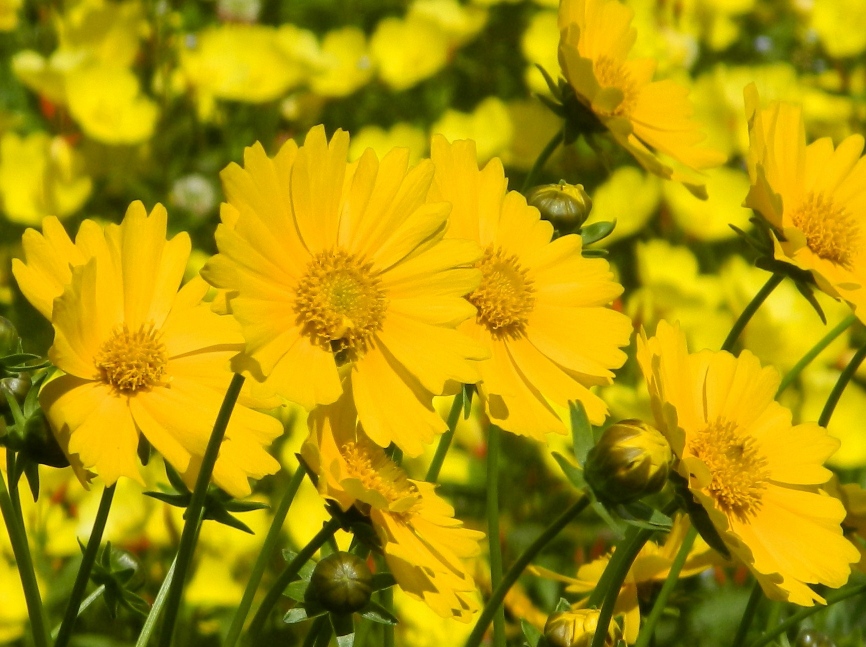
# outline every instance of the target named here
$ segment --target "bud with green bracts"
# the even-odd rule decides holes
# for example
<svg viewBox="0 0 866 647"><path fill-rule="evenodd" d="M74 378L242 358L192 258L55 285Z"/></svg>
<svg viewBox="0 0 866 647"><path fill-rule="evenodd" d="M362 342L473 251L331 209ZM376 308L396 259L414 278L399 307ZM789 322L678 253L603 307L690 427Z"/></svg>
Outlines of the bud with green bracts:
<svg viewBox="0 0 866 647"><path fill-rule="evenodd" d="M572 609L555 613L549 616L544 627L544 637L550 647L588 647L592 642L598 623L600 613L598 609ZM611 647L617 643L620 633L616 623L611 623L604 643L605 647Z"/></svg>
<svg viewBox="0 0 866 647"><path fill-rule="evenodd" d="M19 336L14 324L4 317L0 316L0 357L4 357L18 352L19 346Z"/></svg>
<svg viewBox="0 0 866 647"><path fill-rule="evenodd" d="M668 442L658 430L640 420L624 420L607 428L596 445L588 453L585 468L585 479L600 500L610 504L622 504L631 502L662 490L668 478L672 457L672 451Z"/></svg>
<svg viewBox="0 0 866 647"><path fill-rule="evenodd" d="M592 201L582 185L571 185L562 181L557 184L551 184L534 187L527 195L527 202L538 209L543 217L559 225L578 228L585 222L589 215L592 207Z"/></svg>
<svg viewBox="0 0 866 647"><path fill-rule="evenodd" d="M372 574L366 562L357 556L346 552L339 552L328 556L318 562L312 574L306 597L316 600L324 609L337 614L350 614L363 608L370 600L372 592Z"/></svg>

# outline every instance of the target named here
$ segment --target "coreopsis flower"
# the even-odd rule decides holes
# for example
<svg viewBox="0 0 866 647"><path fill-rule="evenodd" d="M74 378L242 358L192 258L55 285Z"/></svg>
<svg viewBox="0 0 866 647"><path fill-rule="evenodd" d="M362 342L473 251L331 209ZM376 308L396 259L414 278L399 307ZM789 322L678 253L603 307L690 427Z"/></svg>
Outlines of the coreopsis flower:
<svg viewBox="0 0 866 647"><path fill-rule="evenodd" d="M379 161L369 148L355 164L346 164L349 134L338 130L328 145L323 127L312 128L302 147L287 141L275 158L268 158L260 144L246 150L244 168L232 163L222 174L227 200L216 235L219 252L201 272L212 285L227 291L227 305L241 324L248 345L238 364L283 397L307 408L335 402L346 387L350 392L367 435L383 448L393 442L413 457L447 426L432 407L432 397L451 389L457 383L475 383L479 376L475 360L486 356L483 348L454 328L475 312L462 296L478 287L480 272L470 266L481 256L477 245L469 241L442 240L450 204L425 200L434 172L429 160L407 169L408 150L394 148Z"/></svg>
<svg viewBox="0 0 866 647"><path fill-rule="evenodd" d="M750 149L747 160L752 184L744 205L758 211L774 229L774 258L810 272L819 288L829 295L849 302L860 319L866 321L866 248L863 244L866 219L866 158L861 157L864 145L863 135L851 135L835 148L830 138L822 138L807 146L802 112L799 106L774 101L767 109L762 109L756 87L751 83L745 90L746 113L749 120Z"/></svg>
<svg viewBox="0 0 866 647"><path fill-rule="evenodd" d="M109 486L123 476L143 482L138 467L137 453L140 433L190 482L194 481L231 375L228 369L230 358L242 348L243 338L234 319L217 315L202 300L209 286L197 278L178 290L190 252L190 238L184 233L166 241L167 212L158 204L149 217L140 201L131 204L121 225L102 227L85 220L74 245L55 219L46 219L45 236L29 230L24 237L25 261L15 260L13 271L25 296L52 321L56 335L48 356L62 373L45 383L39 399L59 443L75 465L99 475ZM250 494L248 477L259 478L280 468L263 447L281 433L282 425L274 418L238 404L234 410L214 470L215 483L236 497Z"/></svg>
<svg viewBox="0 0 866 647"><path fill-rule="evenodd" d="M581 256L582 241L578 235L566 235L552 242L553 228L518 192L507 192L502 163L496 158L479 171L474 142L468 139L450 143L442 136L433 137L432 158L437 168L430 199L450 201L453 205L447 237L455 240L468 239L477 242L485 252L476 265L483 275L481 285L469 294L468 301L477 308L477 314L460 328L488 348L491 358L480 363L481 381L478 387L490 420L503 429L542 440L547 432L566 433L566 427L547 399L565 408L570 401L581 400L593 424L601 424L607 413L606 405L589 387L612 382L612 369L622 365L626 356L619 348L628 344L632 326L628 317L606 306L622 293L622 287L614 281L607 260Z"/></svg>
<svg viewBox="0 0 866 647"><path fill-rule="evenodd" d="M692 118L693 108L688 99L688 89L672 80L652 81L657 62L650 59L632 59L628 56L637 35L631 24L634 12L617 0L562 0L559 11L560 44L559 55L560 66L578 101L586 107L619 144L629 152L647 170L662 177L682 182L697 194L705 196L705 190L696 172L724 163L724 155L698 144L706 137ZM676 170L658 154L669 157L685 168Z"/></svg>
<svg viewBox="0 0 866 647"><path fill-rule="evenodd" d="M588 609L578 608L554 613L547 620L544 627L544 635L548 644L554 647L588 647L592 644L594 636L597 631L600 613L600 609ZM620 636L619 628L612 622L609 627L603 644L607 647L612 647L617 644Z"/></svg>
<svg viewBox="0 0 866 647"><path fill-rule="evenodd" d="M344 511L354 506L369 517L381 543L385 559L399 586L413 597L425 601L438 615L468 622L479 607L477 588L465 562L479 553L479 541L484 534L461 526L462 522L454 518L454 509L437 495L433 484L409 479L405 471L388 458L383 449L369 439L358 421L351 398L346 394L334 404L318 408L311 413L309 421L311 432L302 449L302 454L310 469L318 475L318 487L321 494L337 503Z"/></svg>
<svg viewBox="0 0 866 647"><path fill-rule="evenodd" d="M805 606L824 601L808 584L821 584L834 588L842 586L850 575L850 564L859 561L859 552L842 534L841 522L845 517L845 507L821 488L833 474L822 465L840 444L815 423L791 424L791 412L773 400L781 378L773 367L762 368L756 356L745 350L737 358L725 351L689 353L683 333L663 320L651 340L643 334L638 341L638 359L647 382L659 429L666 435L678 460L676 467L698 505L702 506L727 549L750 569L768 597Z"/></svg>

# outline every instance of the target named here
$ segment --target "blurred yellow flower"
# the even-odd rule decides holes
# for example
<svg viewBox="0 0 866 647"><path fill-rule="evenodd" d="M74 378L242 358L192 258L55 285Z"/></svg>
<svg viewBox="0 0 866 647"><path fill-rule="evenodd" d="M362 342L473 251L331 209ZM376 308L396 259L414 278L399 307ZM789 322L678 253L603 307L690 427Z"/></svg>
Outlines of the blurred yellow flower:
<svg viewBox="0 0 866 647"><path fill-rule="evenodd" d="M829 138L820 139L807 146L801 109L791 104L775 102L762 110L756 87L750 84L745 90L746 112L749 119L750 149L747 162L752 185L744 204L759 212L775 230L775 257L811 273L819 288L834 298L841 298L850 303L859 318L866 320L866 254L862 244L866 219L866 158L860 158L865 143L862 134L847 137L836 149Z"/></svg>
<svg viewBox="0 0 866 647"><path fill-rule="evenodd" d="M136 460L140 433L189 481L193 483L230 377L228 359L243 347L238 325L230 318L214 314L202 300L208 286L197 278L177 292L190 252L190 238L184 233L166 242L167 213L159 204L149 217L140 201L131 205L121 225L109 225L104 231L93 223L83 225L75 246L56 231L50 234L60 255L47 259L43 252L52 245L33 231L25 241L25 262L15 261L12 268L24 294L45 312L47 304L56 335L48 356L62 372L42 387L39 400L62 448L80 468L97 473L108 486L124 476L144 483ZM240 405L235 408L214 471L215 483L238 498L250 494L249 477L260 478L280 467L263 447L282 432L282 425L271 417ZM52 301L45 298L62 285L62 294Z"/></svg>
<svg viewBox="0 0 866 647"><path fill-rule="evenodd" d="M665 183L662 188L665 201L674 220L685 233L694 239L713 242L732 238L738 235L729 225L733 224L742 230L749 230L751 211L740 206L740 197L746 195L749 189L748 175L743 170L721 167L707 172L705 176L708 200L700 201L680 184Z"/></svg>
<svg viewBox="0 0 866 647"><path fill-rule="evenodd" d="M552 241L553 225L540 219L538 210L528 206L524 197L515 191L506 192L507 183L501 162L496 158L479 170L474 142L465 140L449 143L443 136L433 136L431 156L436 167L430 198L453 203L447 235L452 240L469 239L483 247L484 255L476 264L483 276L481 286L466 297L477 309L477 317L462 324L461 329L487 347L491 358L480 363L481 381L478 388L491 422L508 431L543 441L546 433L566 434L566 426L547 400L567 408L569 401L582 401L593 424L602 423L608 407L589 387L611 383L614 370L626 360L620 348L629 344L631 320L607 306L622 293L622 286L614 281L607 260L582 257L580 236L571 234Z"/></svg>
<svg viewBox="0 0 866 647"><path fill-rule="evenodd" d="M866 414L866 390L853 380L846 388L837 404L827 429L828 433L840 441L840 449L828 460L829 464L839 469L856 469L866 466L866 439L861 432L861 422ZM806 370L801 374L802 392L802 401L800 407L800 418L805 419L818 419L833 388L839 379L840 370L825 366L815 366Z"/></svg>
<svg viewBox="0 0 866 647"><path fill-rule="evenodd" d="M80 154L62 137L50 137L47 133L38 132L22 137L10 132L0 137L0 203L3 213L8 220L21 224L36 225L48 214L63 218L77 212L84 204L92 192L92 179L85 174Z"/></svg>
<svg viewBox="0 0 866 647"><path fill-rule="evenodd" d="M150 33L150 26L146 18L144 4L138 0L128 0L121 3L107 0L83 0L68 5L68 10L58 19L57 26L59 46L57 51L75 53L79 55L85 54L88 59L113 66L126 67L132 65L137 55L140 41Z"/></svg>
<svg viewBox="0 0 866 647"><path fill-rule="evenodd" d="M822 465L840 444L815 423L791 424L791 412L773 400L781 378L773 367L762 368L757 358L745 349L737 358L727 352L705 351L689 354L684 334L663 320L650 340L644 332L638 339L638 360L647 382L657 425L667 437L679 462L677 468L698 503L703 507L729 551L750 569L768 597L806 606L825 602L808 584L822 584L835 589L848 582L850 564L859 561L859 552L842 534L841 523L846 514L843 505L820 488L833 474Z"/></svg>
<svg viewBox="0 0 866 647"><path fill-rule="evenodd" d="M428 145L428 138L424 131L408 123L400 122L386 130L378 126L364 126L351 139L349 150L349 158L353 161L359 158L367 148L371 148L379 158L384 157L391 148L402 147L407 148L409 152L409 165L415 165L427 151Z"/></svg>
<svg viewBox="0 0 866 647"><path fill-rule="evenodd" d="M310 87L317 94L329 97L343 97L352 93L370 81L375 71L364 32L356 27L345 27L329 31L323 38L318 56L314 59L314 68L310 81Z"/></svg>
<svg viewBox="0 0 866 647"><path fill-rule="evenodd" d="M395 630L397 647L441 647L448 644L461 645L465 642L472 630L472 626L465 623L456 622L450 618L443 618L437 614L427 605L415 599L398 587L394 590L394 603L397 616L401 619Z"/></svg>
<svg viewBox="0 0 866 647"><path fill-rule="evenodd" d="M858 0L814 0L811 4L811 27L817 34L823 47L831 57L839 58L856 56L866 51L866 30L862 29L866 21L866 4Z"/></svg>
<svg viewBox="0 0 866 647"><path fill-rule="evenodd" d="M704 195L703 183L694 172L720 165L725 157L716 151L698 145L705 137L692 119L693 109L687 97L688 89L670 80L651 81L656 66L653 60L627 58L635 39L635 31L630 25L634 12L616 0L563 0L559 11L560 41L559 58L562 71L578 98L622 146L646 169L662 177L682 182L697 194ZM675 169L658 155L672 158L685 169Z"/></svg>
<svg viewBox="0 0 866 647"><path fill-rule="evenodd" d="M434 174L429 160L408 169L408 149L394 148L379 161L370 148L355 163L348 165L349 134L338 130L328 144L323 126L313 127L300 148L290 139L274 158L268 158L260 144L246 149L243 168L233 163L221 173L227 198L215 239L220 252L206 265L201 274L217 288L228 290L229 307L242 326L247 343L245 353L236 364L282 396L308 409L336 401L345 388L350 390L366 433L383 448L393 442L412 457L447 427L432 407L432 397L454 389L457 383L475 383L479 377L475 360L485 356L484 349L454 329L475 311L462 297L477 287L481 273L469 267L482 253L473 242L442 240L450 205L425 199Z"/></svg>
<svg viewBox="0 0 866 647"><path fill-rule="evenodd" d="M661 199L661 182L656 176L631 166L620 166L598 187L592 196L593 207L585 224L588 225L604 221L611 222L616 221L616 226L611 235L599 242L595 246L603 247L641 231L656 213Z"/></svg>
<svg viewBox="0 0 866 647"><path fill-rule="evenodd" d="M29 625L29 616L17 567L10 550L8 556L5 550L0 553L0 598L4 602L0 606L0 644L13 644L23 635L25 627Z"/></svg>
<svg viewBox="0 0 866 647"><path fill-rule="evenodd" d="M479 162L483 163L505 151L511 145L514 134L514 129L508 107L498 97L488 97L480 102L471 113L465 113L449 108L431 128L431 135L439 134L452 141L460 139L470 139L475 141Z"/></svg>
<svg viewBox="0 0 866 647"><path fill-rule="evenodd" d="M528 171L540 154L545 146L561 128L561 119L536 99L518 99L507 104L509 118L512 134L508 145L497 154L502 160L506 167ZM547 169L556 169L562 157L561 146L549 159L547 165ZM499 145L494 145L490 147L495 149ZM486 159L479 155L480 161Z"/></svg>
<svg viewBox="0 0 866 647"><path fill-rule="evenodd" d="M523 56L528 64L524 75L527 85L531 92L549 95L550 91L543 76L536 66L541 66L552 78L556 78L558 67L557 47L559 40L558 12L542 10L532 15L528 25L521 37L521 48Z"/></svg>
<svg viewBox="0 0 866 647"><path fill-rule="evenodd" d="M416 16L435 24L447 35L451 48L461 46L472 40L484 27L487 21L487 10L481 7L463 4L457 0L414 0L408 9L407 16L411 17Z"/></svg>
<svg viewBox="0 0 866 647"><path fill-rule="evenodd" d="M411 13L404 19L392 16L381 20L371 38L370 45L371 56L378 70L379 76L392 90L399 91L405 90L432 76L446 65L448 59L450 44L448 36L441 26L417 13Z"/></svg>
<svg viewBox="0 0 866 647"><path fill-rule="evenodd" d="M16 29L18 25L18 12L24 0L0 0L0 31L12 31ZM2 628L0 628L0 641L3 641L2 632Z"/></svg>
<svg viewBox="0 0 866 647"><path fill-rule="evenodd" d="M322 496L334 500L344 511L353 506L368 515L381 542L386 561L399 586L412 597L424 601L440 616L469 622L480 607L477 587L464 562L480 553L478 542L484 537L482 533L465 528L454 516L454 509L435 494L435 484L409 479L404 471L387 457L384 450L367 437L357 420L350 396L344 395L336 404L315 409L310 416L310 436L302 450L304 460L318 476L318 487Z"/></svg>

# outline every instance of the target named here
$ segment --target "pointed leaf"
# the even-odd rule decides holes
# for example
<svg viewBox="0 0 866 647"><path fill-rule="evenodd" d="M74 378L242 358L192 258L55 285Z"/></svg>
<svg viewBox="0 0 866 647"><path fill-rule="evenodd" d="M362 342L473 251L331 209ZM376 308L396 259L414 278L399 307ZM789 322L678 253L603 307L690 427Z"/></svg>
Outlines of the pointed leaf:
<svg viewBox="0 0 866 647"><path fill-rule="evenodd" d="M552 452L553 457L559 465L568 481L577 489L584 489L586 484L584 479L582 470L578 467L572 464L570 460L558 452Z"/></svg>
<svg viewBox="0 0 866 647"><path fill-rule="evenodd" d="M381 624L398 625L398 619L381 605L371 599L358 613L367 620Z"/></svg>
<svg viewBox="0 0 866 647"><path fill-rule="evenodd" d="M619 505L614 508L615 512L627 523L643 528L654 530L661 530L666 532L670 530L672 526L672 519L660 511L640 501L636 501L625 505Z"/></svg>
<svg viewBox="0 0 866 647"><path fill-rule="evenodd" d="M613 232L616 225L615 219L613 222L604 221L595 223L582 227L579 232L584 246L592 244L601 240L607 237Z"/></svg>
<svg viewBox="0 0 866 647"><path fill-rule="evenodd" d="M545 68L538 64L535 64L535 67L539 70L543 77L552 95L555 97L559 96L559 85L546 70Z"/></svg>
<svg viewBox="0 0 866 647"><path fill-rule="evenodd" d="M26 477L34 502L37 502L39 497L39 489L40 483L38 463L33 462L25 459L24 473Z"/></svg>
<svg viewBox="0 0 866 647"><path fill-rule="evenodd" d="M304 602L309 582L304 580L295 580L288 585L282 594L298 602Z"/></svg>
<svg viewBox="0 0 866 647"><path fill-rule="evenodd" d="M208 509L205 515L205 519L210 519L215 521L218 523L240 530L249 534L254 535L254 531L247 526L246 524L227 512L225 509L220 507L221 508L212 508Z"/></svg>
<svg viewBox="0 0 866 647"><path fill-rule="evenodd" d="M350 635L354 640L354 624L352 614L343 614L331 613L330 616L331 623L338 640L341 636L345 637Z"/></svg>
<svg viewBox="0 0 866 647"><path fill-rule="evenodd" d="M538 644L543 635L537 628L525 620L521 618L521 627L525 638L529 647L537 647Z"/></svg>
<svg viewBox="0 0 866 647"><path fill-rule="evenodd" d="M190 492L183 480L174 468L167 462L165 462L165 471L170 483L178 493L188 493Z"/></svg>
<svg viewBox="0 0 866 647"><path fill-rule="evenodd" d="M560 598L555 608L555 612L560 613L571 609L571 603L567 600L563 598Z"/></svg>
<svg viewBox="0 0 866 647"><path fill-rule="evenodd" d="M816 312L825 326L827 324L827 320L822 308L817 300L811 287L800 282L796 282L795 284L799 292L801 293Z"/></svg>
<svg viewBox="0 0 866 647"><path fill-rule="evenodd" d="M302 580L309 581L317 563L313 561L307 561L298 572L298 575ZM290 549L283 549L282 553L284 560L288 563L292 562L298 554Z"/></svg>
<svg viewBox="0 0 866 647"><path fill-rule="evenodd" d="M583 405L580 401L569 401L570 418L575 456L579 465L583 466L586 460L586 456L595 443L592 428Z"/></svg>
<svg viewBox="0 0 866 647"><path fill-rule="evenodd" d="M384 572L380 573L377 573L372 576L371 585L371 591L378 591L392 586L396 584L396 581L394 577L391 573Z"/></svg>
<svg viewBox="0 0 866 647"><path fill-rule="evenodd" d="M230 501L224 504L224 507L231 512L246 512L265 509L269 509L270 507L268 503L249 501Z"/></svg>
<svg viewBox="0 0 866 647"><path fill-rule="evenodd" d="M287 612L283 618L283 622L287 624L293 624L304 621L313 617L309 615L304 605L298 605Z"/></svg>
<svg viewBox="0 0 866 647"><path fill-rule="evenodd" d="M618 540L624 539L624 531L620 524L612 517L603 504L596 499L592 498L591 505L600 518L608 525Z"/></svg>
<svg viewBox="0 0 866 647"><path fill-rule="evenodd" d="M164 502L175 507L185 508L188 506L190 497L189 495L175 494L171 494L160 492L147 491L142 494Z"/></svg>
<svg viewBox="0 0 866 647"><path fill-rule="evenodd" d="M582 249L582 256L585 258L603 258L609 255L608 250L604 249Z"/></svg>
<svg viewBox="0 0 866 647"><path fill-rule="evenodd" d="M463 387L463 415L464 419L468 419L471 413L471 408L473 396L475 389L474 385L464 384Z"/></svg>
<svg viewBox="0 0 866 647"><path fill-rule="evenodd" d="M562 118L565 116L565 111L562 105L558 103L554 100L550 98L545 95L535 93L535 95L539 100L543 104L556 115ZM572 143L570 142L566 141L566 143Z"/></svg>

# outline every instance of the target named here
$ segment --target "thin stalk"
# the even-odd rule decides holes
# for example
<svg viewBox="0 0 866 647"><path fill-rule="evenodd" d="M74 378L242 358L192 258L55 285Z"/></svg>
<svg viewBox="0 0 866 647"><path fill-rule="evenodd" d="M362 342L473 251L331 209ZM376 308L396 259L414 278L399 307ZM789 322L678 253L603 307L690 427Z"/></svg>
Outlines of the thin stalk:
<svg viewBox="0 0 866 647"><path fill-rule="evenodd" d="M547 144L541 152L528 173L521 189L521 193L524 193L533 186L540 172L550 157L555 151L563 140L564 130L559 130Z"/></svg>
<svg viewBox="0 0 866 647"><path fill-rule="evenodd" d="M247 616L268 562L272 555L278 541L283 524L297 492L305 475L305 469L299 464L277 508L261 550L257 557L240 603L233 617L224 646L229 647L234 647L242 631Z"/></svg>
<svg viewBox="0 0 866 647"><path fill-rule="evenodd" d="M767 644L786 631L808 617L844 600L866 592L866 585L860 585L844 590L836 591L831 594L826 596L826 606L817 605L805 608L793 614L787 619L772 629L763 634L759 639L749 645L749 647L762 647Z"/></svg>
<svg viewBox="0 0 866 647"><path fill-rule="evenodd" d="M480 644L496 610L500 607L510 589L519 578L523 571L532 561L559 533L567 525L575 518L590 504L588 496L584 496L571 506L549 525L527 548L517 559L504 575L499 586L494 589L466 642L464 647L476 647Z"/></svg>
<svg viewBox="0 0 866 647"><path fill-rule="evenodd" d="M175 624L181 604L184 585L191 562L198 534L201 513L203 509L210 480L230 418L244 382L244 376L234 373L225 395L204 454L189 506L186 511L186 518L177 555L176 572L168 591L165 615L158 643L160 647L169 647L172 642Z"/></svg>
<svg viewBox="0 0 866 647"><path fill-rule="evenodd" d="M801 358L783 378L777 391L777 397L795 380L806 366L807 366L838 337L854 323L858 318L852 314L841 321Z"/></svg>
<svg viewBox="0 0 866 647"><path fill-rule="evenodd" d="M389 587L381 591L381 597L380 602L385 609L393 614L394 606L394 601L393 588ZM383 638L383 647L394 647L395 643L394 626L390 624L385 624L383 627L384 631Z"/></svg>
<svg viewBox="0 0 866 647"><path fill-rule="evenodd" d="M438 479L439 474L445 458L451 444L463 405L463 389L456 395L447 419L448 430L441 436L434 456L426 474L425 481L435 483Z"/></svg>
<svg viewBox="0 0 866 647"><path fill-rule="evenodd" d="M48 647L49 643L46 618L29 548L27 538L6 485L5 479L0 473L0 512L3 516L21 580L35 647Z"/></svg>
<svg viewBox="0 0 866 647"><path fill-rule="evenodd" d="M763 598L763 591L757 579L754 584L739 626L731 647L742 647L744 644L759 603Z"/></svg>
<svg viewBox="0 0 866 647"><path fill-rule="evenodd" d="M104 488L93 527L78 570L54 647L66 647L72 635L78 616L80 604L85 592L93 565L96 559L115 492L116 483Z"/></svg>
<svg viewBox="0 0 866 647"><path fill-rule="evenodd" d="M499 515L499 474L501 431L497 426L490 424L488 431L487 462L487 513L491 590L495 590L500 586L503 579L503 575ZM505 618L504 609L501 604L495 607L493 615L493 647L505 647Z"/></svg>
<svg viewBox="0 0 866 647"><path fill-rule="evenodd" d="M666 606L670 595L678 581L679 575L684 565L688 555L698 535L697 530L691 526L671 566L667 576L644 626L639 635L634 647L648 647L654 634L655 628Z"/></svg>
<svg viewBox="0 0 866 647"><path fill-rule="evenodd" d="M146 647L155 628L162 609L165 603L169 589L173 580L177 561L176 555L162 583L136 643L135 647Z"/></svg>
<svg viewBox="0 0 866 647"><path fill-rule="evenodd" d="M829 423L836 406L848 384L864 359L866 359L866 344L856 352L840 375L827 400L818 421L819 425L826 427Z"/></svg>
<svg viewBox="0 0 866 647"><path fill-rule="evenodd" d="M730 331L720 350L731 352L736 342L743 330L756 312L766 299L773 291L784 279L784 275L780 274L773 274L746 307L740 315Z"/></svg>
<svg viewBox="0 0 866 647"><path fill-rule="evenodd" d="M99 585L90 595L81 602L77 614L79 616L100 597L101 597L105 590L105 585ZM51 635L52 639L56 639L60 631L61 625L58 625L52 630Z"/></svg>
<svg viewBox="0 0 866 647"><path fill-rule="evenodd" d="M291 583L305 563L314 555L317 550L329 540L340 527L340 523L336 518L332 518L310 541L305 547L301 549L295 557L280 574L266 595L254 616L250 624L248 632L252 644L257 644L256 639L263 627L268 615L282 595L286 587Z"/></svg>

